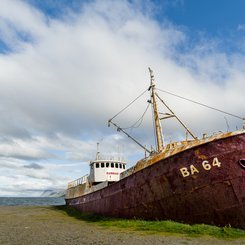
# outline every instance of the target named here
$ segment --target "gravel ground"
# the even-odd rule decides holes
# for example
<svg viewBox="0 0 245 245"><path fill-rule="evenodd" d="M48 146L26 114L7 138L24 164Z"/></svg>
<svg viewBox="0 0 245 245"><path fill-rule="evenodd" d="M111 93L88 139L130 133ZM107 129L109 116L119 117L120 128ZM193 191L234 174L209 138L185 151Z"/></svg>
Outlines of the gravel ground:
<svg viewBox="0 0 245 245"><path fill-rule="evenodd" d="M213 244L224 245L229 244L236 245L238 244L245 245L245 239L225 240L207 237L199 237L195 238L186 236L165 234L163 235L151 235L138 232L129 231L125 231L125 229L115 229L103 228L95 224L84 221L68 216L65 212L49 207L7 206L0 206L0 245L48 245L66 245L87 244L96 245L117 244L115 245L126 244L140 245L157 244L192 245L196 244L200 245Z"/></svg>

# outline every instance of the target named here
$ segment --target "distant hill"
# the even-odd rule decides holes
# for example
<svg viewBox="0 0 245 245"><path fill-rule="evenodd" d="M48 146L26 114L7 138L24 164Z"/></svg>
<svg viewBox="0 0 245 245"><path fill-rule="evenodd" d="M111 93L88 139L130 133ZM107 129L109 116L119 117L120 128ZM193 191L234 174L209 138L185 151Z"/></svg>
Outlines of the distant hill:
<svg viewBox="0 0 245 245"><path fill-rule="evenodd" d="M45 190L41 195L41 197L61 197L65 196L65 190Z"/></svg>

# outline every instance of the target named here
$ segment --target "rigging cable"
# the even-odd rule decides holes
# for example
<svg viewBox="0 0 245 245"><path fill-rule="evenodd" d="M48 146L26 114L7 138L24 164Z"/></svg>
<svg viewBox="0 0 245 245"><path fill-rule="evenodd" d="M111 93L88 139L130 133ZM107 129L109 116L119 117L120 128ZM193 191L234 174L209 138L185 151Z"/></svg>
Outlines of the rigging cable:
<svg viewBox="0 0 245 245"><path fill-rule="evenodd" d="M245 120L245 118L243 118L237 115L227 112L224 111L210 106L204 104L190 99L183 97L179 95L177 95L173 93L163 90L159 89L156 88L156 90L166 93L171 95L185 100L196 104L200 105L204 107L206 107L210 109L215 110L228 115L238 118L242 120Z"/></svg>
<svg viewBox="0 0 245 245"><path fill-rule="evenodd" d="M150 103L149 102L144 112L140 118L133 124L129 127L123 128L121 128L125 130L130 129L137 128L142 124L143 120L144 117L149 107ZM136 124L139 123L138 125Z"/></svg>
<svg viewBox="0 0 245 245"><path fill-rule="evenodd" d="M147 89L143 92L136 98L125 107L110 119L109 122L111 121L121 113L125 110L132 104L137 100L144 94L149 90Z"/></svg>
<svg viewBox="0 0 245 245"><path fill-rule="evenodd" d="M117 129L119 131L121 131L134 141L136 143L140 146L147 152L150 154L152 152L149 150L144 146L137 140L131 136L122 128L113 122L112 120L125 110L138 99L148 91L148 89L147 89L143 92L135 99L120 111L114 116L112 118L108 120L108 126L110 126L110 123L114 125ZM147 108L143 114L143 115L134 125L139 121L142 119L143 120L144 115L146 112L148 108L148 105Z"/></svg>

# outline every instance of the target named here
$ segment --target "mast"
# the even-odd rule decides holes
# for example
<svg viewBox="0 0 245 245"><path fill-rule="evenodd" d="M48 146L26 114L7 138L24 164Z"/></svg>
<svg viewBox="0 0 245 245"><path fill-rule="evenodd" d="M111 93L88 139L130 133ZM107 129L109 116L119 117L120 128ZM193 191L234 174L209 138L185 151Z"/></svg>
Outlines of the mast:
<svg viewBox="0 0 245 245"><path fill-rule="evenodd" d="M153 71L149 68L148 67L150 74L151 83L149 89L150 91L151 89L151 102L153 110L154 120L154 129L156 141L157 152L161 152L163 150L164 146L164 141L162 131L162 129L159 116L156 99L155 90L154 78Z"/></svg>
<svg viewBox="0 0 245 245"><path fill-rule="evenodd" d="M159 96L155 91L156 90L155 85L155 81L154 77L153 72L149 67L150 79L150 87L147 89L142 93L128 105L113 117L112 118L108 120L108 127L111 124L117 128L117 131L121 131L141 147L147 152L150 154L154 152L154 151L148 149L140 143L133 137L126 132L124 128L119 127L115 122L111 121L126 109L139 98L144 94L147 90L150 91L151 98L148 102L152 105L153 115L153 125L155 137L156 145L156 152L160 152L164 150L164 137L162 131L161 120L165 120L166 119L175 117L180 124L185 128L187 133L186 140L187 142L188 133L196 140L198 139L187 127L175 114L169 107ZM167 108L170 113L160 113L158 112L157 99L159 99L162 104ZM245 128L245 122L244 124L244 130Z"/></svg>

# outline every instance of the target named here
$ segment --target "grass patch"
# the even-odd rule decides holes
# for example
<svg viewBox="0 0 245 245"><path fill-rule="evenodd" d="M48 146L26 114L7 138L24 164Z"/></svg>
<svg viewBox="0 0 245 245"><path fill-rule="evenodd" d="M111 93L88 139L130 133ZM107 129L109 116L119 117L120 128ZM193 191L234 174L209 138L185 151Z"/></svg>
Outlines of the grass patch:
<svg viewBox="0 0 245 245"><path fill-rule="evenodd" d="M191 236L202 236L207 235L213 237L226 239L231 238L245 238L245 230L238 229L229 227L220 227L202 224L188 225L190 224L184 224L172 221L149 221L134 219L131 220L125 219L106 217L97 215L82 213L70 207L63 205L65 206L57 206L53 208L66 212L68 215L77 219L96 224L104 227L115 228L121 228L129 230L145 232L152 234L168 233L181 234Z"/></svg>

